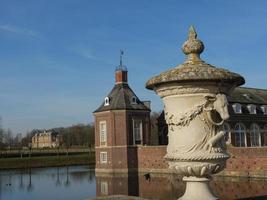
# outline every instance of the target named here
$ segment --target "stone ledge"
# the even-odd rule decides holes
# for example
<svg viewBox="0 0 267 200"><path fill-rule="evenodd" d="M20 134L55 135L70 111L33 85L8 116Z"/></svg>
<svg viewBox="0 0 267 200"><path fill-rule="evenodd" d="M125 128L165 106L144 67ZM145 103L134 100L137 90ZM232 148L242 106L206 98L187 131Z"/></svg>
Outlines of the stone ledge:
<svg viewBox="0 0 267 200"><path fill-rule="evenodd" d="M111 196L99 197L88 199L91 200L148 200L140 197L127 196L123 195L122 195L113 195Z"/></svg>

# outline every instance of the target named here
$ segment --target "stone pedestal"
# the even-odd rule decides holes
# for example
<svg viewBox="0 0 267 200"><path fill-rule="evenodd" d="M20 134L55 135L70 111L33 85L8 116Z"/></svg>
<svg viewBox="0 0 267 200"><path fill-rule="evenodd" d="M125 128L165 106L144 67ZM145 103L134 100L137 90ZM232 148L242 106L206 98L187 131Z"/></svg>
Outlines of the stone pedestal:
<svg viewBox="0 0 267 200"><path fill-rule="evenodd" d="M179 200L218 200L212 193L209 186L210 179L206 178L202 178L194 177L190 176L192 177L184 177L183 180L184 181L186 182L186 190L183 196L178 199Z"/></svg>

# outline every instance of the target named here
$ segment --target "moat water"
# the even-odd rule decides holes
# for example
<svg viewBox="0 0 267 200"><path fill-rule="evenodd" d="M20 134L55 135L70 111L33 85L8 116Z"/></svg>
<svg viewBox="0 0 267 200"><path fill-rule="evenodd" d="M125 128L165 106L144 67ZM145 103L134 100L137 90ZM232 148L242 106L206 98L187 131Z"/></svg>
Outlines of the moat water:
<svg viewBox="0 0 267 200"><path fill-rule="evenodd" d="M140 196L147 199L170 200L175 200L183 194L185 186L180 177L174 177L169 175L151 174L147 177L142 174L121 174L117 175L95 174L94 169L86 166L72 166L70 167L60 167L19 170L0 171L0 200L45 200L49 199L54 200L82 200L89 199L96 196L102 196L120 194L135 196ZM267 199L267 179L228 178L224 177L216 177L210 184L212 189L216 196L223 200L238 199Z"/></svg>

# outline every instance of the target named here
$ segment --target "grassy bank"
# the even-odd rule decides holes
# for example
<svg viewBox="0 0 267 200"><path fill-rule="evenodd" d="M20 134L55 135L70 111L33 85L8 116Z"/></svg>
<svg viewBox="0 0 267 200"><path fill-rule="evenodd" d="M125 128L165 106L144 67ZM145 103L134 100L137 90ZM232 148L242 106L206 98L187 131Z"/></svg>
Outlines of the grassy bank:
<svg viewBox="0 0 267 200"><path fill-rule="evenodd" d="M46 156L71 155L75 155L83 153L90 153L95 150L94 149L84 148L68 148L70 149L62 148L58 148L60 149L54 148L47 148L43 149L27 149L13 150L15 149L9 150L1 150L0 153L0 159L2 158L21 157L27 157L32 156L30 157L41 156Z"/></svg>
<svg viewBox="0 0 267 200"><path fill-rule="evenodd" d="M26 168L47 167L57 166L78 165L92 165L95 163L95 159L94 152L90 153L86 153L73 155L66 156L68 155L55 156L51 156L31 157L27 157L5 158L1 158L0 161L0 169L21 169Z"/></svg>

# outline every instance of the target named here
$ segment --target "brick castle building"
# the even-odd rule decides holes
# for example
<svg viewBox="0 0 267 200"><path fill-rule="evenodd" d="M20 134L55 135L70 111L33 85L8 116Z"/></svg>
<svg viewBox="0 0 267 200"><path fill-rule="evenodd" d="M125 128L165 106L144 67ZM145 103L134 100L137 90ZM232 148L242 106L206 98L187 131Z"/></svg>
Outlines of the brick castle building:
<svg viewBox="0 0 267 200"><path fill-rule="evenodd" d="M151 146L150 127L150 112L149 103L140 101L128 84L127 79L127 69L121 65L115 70L115 85L111 91L105 98L101 106L94 112L95 120L95 138L96 160L96 172L127 172L131 171L144 172L169 172L168 165L163 158L166 153L166 145L168 142L168 128L164 120L164 112L160 117L158 122L159 128L159 141L158 146ZM240 87L235 89L232 96L228 97L230 118L221 128L225 130L228 150L232 157L227 162L227 168L220 174L224 175L254 177L267 177L267 90Z"/></svg>

